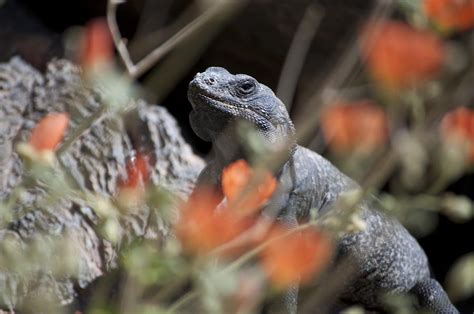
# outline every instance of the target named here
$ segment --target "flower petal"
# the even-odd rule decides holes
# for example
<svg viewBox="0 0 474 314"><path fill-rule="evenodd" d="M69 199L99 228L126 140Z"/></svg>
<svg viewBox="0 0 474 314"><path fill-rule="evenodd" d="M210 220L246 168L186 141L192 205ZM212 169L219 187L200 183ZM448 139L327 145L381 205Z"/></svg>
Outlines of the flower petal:
<svg viewBox="0 0 474 314"><path fill-rule="evenodd" d="M262 251L261 258L262 265L270 281L278 288L286 288L299 282L304 283L309 281L328 264L333 252L333 245L329 238L321 232L311 229L305 229L305 231L288 233L292 231L280 226L278 226L273 229L268 238L269 243L267 247Z"/></svg>
<svg viewBox="0 0 474 314"><path fill-rule="evenodd" d="M48 150L55 150L63 138L69 123L69 115L65 113L52 113L41 119L32 131L29 140L29 144L34 148L39 151Z"/></svg>
<svg viewBox="0 0 474 314"><path fill-rule="evenodd" d="M386 21L373 24L369 24L366 28L362 38L362 53L367 63L368 68L374 79L379 83L389 89L399 89L413 86L433 78L440 70L444 60L444 47L442 41L433 34L427 31L416 30L404 23L393 21Z"/></svg>

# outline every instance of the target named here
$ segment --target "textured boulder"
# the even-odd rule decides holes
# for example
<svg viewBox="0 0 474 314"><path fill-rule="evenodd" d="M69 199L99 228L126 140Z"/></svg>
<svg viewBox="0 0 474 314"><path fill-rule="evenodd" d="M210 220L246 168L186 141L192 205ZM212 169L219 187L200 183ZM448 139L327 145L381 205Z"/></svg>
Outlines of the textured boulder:
<svg viewBox="0 0 474 314"><path fill-rule="evenodd" d="M43 262L37 265L30 263L28 267L28 278L3 265L0 269L0 305L11 307L19 305L26 296L42 295L47 291L59 304L67 304L73 301L78 289L84 288L115 266L116 247L101 237L97 230L97 216L87 205L64 198L48 207L40 204L44 191L38 187L24 189L14 209L13 222L0 226L0 247L4 251L6 242L20 258L27 260L34 249L45 250L40 244L50 243L63 238L73 239L75 253L78 258L73 274L61 277L54 273L55 267L68 257L49 252L43 252ZM133 105L134 128L127 132L127 128L120 127L122 122L116 115L106 115L85 132L60 158L82 189L102 195L112 195L116 192L118 180L125 175L125 165L128 158L134 156L139 151L146 151L151 157L151 181L183 197L189 193L204 163L185 142L174 119L165 109L137 100ZM22 181L23 164L15 150L16 143L24 141L37 121L49 112L68 112L71 116L69 132L97 109L101 103L100 93L89 88L82 81L79 68L67 61L57 60L49 63L43 75L19 58L13 58L9 63L0 64L0 200L6 200ZM143 237L159 238L168 235L167 225L161 219L150 219L150 209L144 208L131 214L123 214L119 220L124 229L124 239Z"/></svg>

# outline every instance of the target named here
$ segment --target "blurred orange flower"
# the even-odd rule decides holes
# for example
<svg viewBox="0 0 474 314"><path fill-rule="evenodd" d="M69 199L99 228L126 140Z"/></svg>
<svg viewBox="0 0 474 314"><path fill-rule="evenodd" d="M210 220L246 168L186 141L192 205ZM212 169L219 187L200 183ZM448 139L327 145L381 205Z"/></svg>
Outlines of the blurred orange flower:
<svg viewBox="0 0 474 314"><path fill-rule="evenodd" d="M249 227L248 223L236 216L233 212L224 210L215 210L216 206L220 203L221 199L212 190L202 189L192 195L188 201L180 210L180 216L175 225L176 234L180 240L184 248L188 251L195 254L205 254L235 238Z"/></svg>
<svg viewBox="0 0 474 314"><path fill-rule="evenodd" d="M113 58L114 47L112 38L106 20L101 18L90 21L87 25L82 40L79 61L82 66L87 69L92 69L99 65L109 62Z"/></svg>
<svg viewBox="0 0 474 314"><path fill-rule="evenodd" d="M137 154L137 156L127 162L126 167L127 176L125 180L121 180L118 185L122 188L135 188L144 185L148 180L149 174L148 157L141 154Z"/></svg>
<svg viewBox="0 0 474 314"><path fill-rule="evenodd" d="M474 27L474 0L423 0L423 8L427 17L434 21L438 26L445 30L465 30Z"/></svg>
<svg viewBox="0 0 474 314"><path fill-rule="evenodd" d="M118 192L117 199L120 205L128 209L135 207L143 202L145 195L145 185L147 184L149 176L148 157L138 153L135 158L128 161L126 167L127 176L125 179L118 181Z"/></svg>
<svg viewBox="0 0 474 314"><path fill-rule="evenodd" d="M354 102L340 103L329 106L322 112L321 119L321 125L324 137L331 148L337 151L344 151L357 149L363 151L370 151L382 145L387 141L389 130L387 117L383 109L382 109L370 101L363 100Z"/></svg>
<svg viewBox="0 0 474 314"><path fill-rule="evenodd" d="M463 145L467 145L469 152L469 156L470 160L474 162L474 111L464 107L460 107L448 113L442 118L441 124L441 131L444 139L451 142L458 143Z"/></svg>
<svg viewBox="0 0 474 314"><path fill-rule="evenodd" d="M236 209L238 213L245 215L252 214L268 201L274 192L277 186L276 180L270 172L266 172L260 180L254 190L245 193L245 189L254 178L255 173L253 171L245 160L238 160L226 167L222 172L221 184L224 196L228 199L230 208Z"/></svg>
<svg viewBox="0 0 474 314"><path fill-rule="evenodd" d="M40 151L49 150L54 151L63 138L69 123L69 115L65 113L53 113L48 115L41 119L32 131L29 139L29 143L35 150Z"/></svg>
<svg viewBox="0 0 474 314"><path fill-rule="evenodd" d="M442 41L430 32L417 30L403 23L394 21L388 21L379 23L371 24L366 28L362 41L362 54L373 77L382 85L390 89L396 89L410 87L417 84L432 78L438 73L442 66L444 57L444 49Z"/></svg>
<svg viewBox="0 0 474 314"><path fill-rule="evenodd" d="M287 234L289 230L280 226L276 226L270 233L268 239L269 243L261 253L261 259L262 265L270 280L277 288L285 288L290 286L299 282L304 283L310 280L327 265L331 258L333 253L333 246L331 240L327 236L320 232L313 229L307 229L303 231Z"/></svg>

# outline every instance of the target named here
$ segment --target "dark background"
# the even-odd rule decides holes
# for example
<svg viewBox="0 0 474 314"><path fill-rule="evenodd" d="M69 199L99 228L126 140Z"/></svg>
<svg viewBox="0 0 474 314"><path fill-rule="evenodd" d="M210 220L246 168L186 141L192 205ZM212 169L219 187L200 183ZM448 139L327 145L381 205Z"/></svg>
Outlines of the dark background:
<svg viewBox="0 0 474 314"><path fill-rule="evenodd" d="M195 150L204 156L210 147L195 136L190 128L187 117L191 107L186 98L187 84L195 73L213 65L226 67L231 72L245 73L253 76L270 87L275 88L289 46L298 25L310 0L264 0L254 1L230 21L218 34L200 57L179 82L159 104L169 109L179 122L185 137ZM19 55L41 70L52 57L64 57L63 44L63 33L73 25L82 25L92 18L105 15L105 0L7 0L0 8L0 62L5 62L15 55ZM310 49L300 80L292 112L293 116L302 110L299 100L303 93L318 87L334 66L348 45L349 39L367 15L372 1L360 0L347 1L339 0L317 2L325 9L325 16ZM458 224L452 222L444 216L440 216L438 227L435 232L419 240L429 256L433 271L438 280L443 283L448 269L457 258L473 250L474 223ZM123 37L132 38L137 32L146 33L146 29L152 30L169 25L174 18L187 7L190 1L182 0L163 0L159 1L133 0L120 7L118 14L119 23ZM473 196L474 175L466 175L447 189L456 193ZM456 305L465 313L472 313L474 301L472 299ZM137 30L137 24L144 8L150 13L144 23L145 30ZM153 87L147 92L153 100Z"/></svg>

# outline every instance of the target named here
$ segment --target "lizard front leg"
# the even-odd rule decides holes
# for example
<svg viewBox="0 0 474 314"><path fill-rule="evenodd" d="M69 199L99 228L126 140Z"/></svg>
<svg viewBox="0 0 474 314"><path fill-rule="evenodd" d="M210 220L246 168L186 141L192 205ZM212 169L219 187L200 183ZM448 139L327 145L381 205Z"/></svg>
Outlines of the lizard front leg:
<svg viewBox="0 0 474 314"><path fill-rule="evenodd" d="M300 285L296 284L288 289L285 294L285 306L287 313L292 314L296 314L297 310L299 286ZM281 218L281 221L290 228L294 228L298 226L298 221L296 215L296 211L292 211L288 208L285 213Z"/></svg>
<svg viewBox="0 0 474 314"><path fill-rule="evenodd" d="M269 308L269 313L280 313L297 314L298 302L299 285L297 283L288 288L284 294L283 298L281 298L272 303ZM298 226L297 218L295 213L287 212L289 213L285 213L277 218L283 225L287 226L289 230Z"/></svg>
<svg viewBox="0 0 474 314"><path fill-rule="evenodd" d="M276 195L263 211L263 216L267 218L274 219L279 222L290 230L298 226L297 211L288 207L289 201L289 193L283 193L277 191ZM296 314L298 299L299 286L297 283L288 288L284 295L284 297L272 303L269 308L269 313L281 313Z"/></svg>

